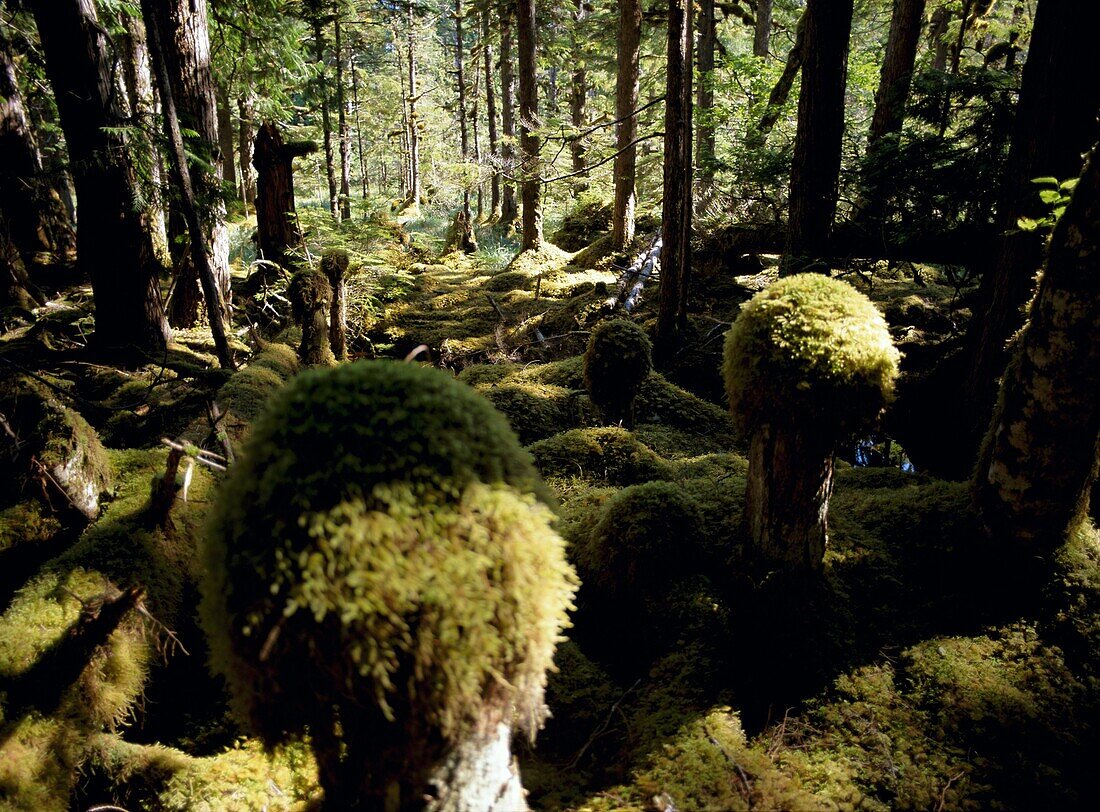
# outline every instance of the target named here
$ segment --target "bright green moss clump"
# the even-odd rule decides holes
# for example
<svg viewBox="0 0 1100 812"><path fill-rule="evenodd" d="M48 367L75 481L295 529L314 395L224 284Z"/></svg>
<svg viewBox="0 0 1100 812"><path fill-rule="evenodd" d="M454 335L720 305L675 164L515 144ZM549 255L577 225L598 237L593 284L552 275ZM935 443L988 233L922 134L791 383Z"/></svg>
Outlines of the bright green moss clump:
<svg viewBox="0 0 1100 812"><path fill-rule="evenodd" d="M899 358L881 314L867 298L846 283L813 272L779 279L746 304L726 337L723 369L732 415L746 434L759 423L784 415L817 423L822 431L833 433L835 425L841 433L856 431L875 418L892 396Z"/></svg>
<svg viewBox="0 0 1100 812"><path fill-rule="evenodd" d="M533 729L541 718L544 679L575 585L536 471L502 416L472 390L440 371L392 362L363 362L300 374L267 406L221 493L205 551L202 619L210 637L214 666L228 677L239 713L270 745L310 732L327 793L349 793L348 780L372 794L397 774L412 787L452 744L505 722Z"/></svg>
<svg viewBox="0 0 1100 812"><path fill-rule="evenodd" d="M584 357L584 382L593 402L603 413L608 422L626 421L628 427L633 421L633 402L639 390L652 368L652 344L643 330L632 321L618 319L601 323L592 333Z"/></svg>

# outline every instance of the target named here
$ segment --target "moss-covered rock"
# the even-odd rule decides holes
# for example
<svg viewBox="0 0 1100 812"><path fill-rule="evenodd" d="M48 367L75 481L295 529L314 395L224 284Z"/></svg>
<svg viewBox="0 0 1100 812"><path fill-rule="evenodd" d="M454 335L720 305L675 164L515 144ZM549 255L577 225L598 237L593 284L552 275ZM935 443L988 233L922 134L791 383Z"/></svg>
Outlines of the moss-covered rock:
<svg viewBox="0 0 1100 812"><path fill-rule="evenodd" d="M573 429L532 444L529 448L540 471L546 476L579 476L622 486L636 484L652 480L671 478L671 467L656 454L627 431L617 427Z"/></svg>
<svg viewBox="0 0 1100 812"><path fill-rule="evenodd" d="M586 195L564 218L558 230L551 235L550 239L553 244L567 251L578 251L595 240L610 228L612 211L611 202Z"/></svg>
<svg viewBox="0 0 1100 812"><path fill-rule="evenodd" d="M468 388L440 371L390 362L363 362L300 374L265 410L222 492L206 547L202 618L211 639L213 664L229 681L239 715L271 745L310 731L329 803L393 792L424 792L431 769L462 740L487 736L501 724L534 728L541 717L543 680L575 585L547 507L536 500L547 495L530 460L501 416ZM378 765L365 775L362 764Z"/></svg>
<svg viewBox="0 0 1100 812"><path fill-rule="evenodd" d="M600 323L592 332L584 357L584 382L591 398L609 422L624 421L629 428L633 423L633 404L641 385L652 369L652 344L643 330L633 322L625 319L617 319Z"/></svg>

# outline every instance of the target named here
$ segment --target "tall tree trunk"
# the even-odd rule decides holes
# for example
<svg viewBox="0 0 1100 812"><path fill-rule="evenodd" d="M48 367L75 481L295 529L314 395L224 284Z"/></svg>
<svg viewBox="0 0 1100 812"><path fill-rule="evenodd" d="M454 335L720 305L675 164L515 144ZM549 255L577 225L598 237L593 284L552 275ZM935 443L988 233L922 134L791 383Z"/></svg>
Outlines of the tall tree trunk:
<svg viewBox="0 0 1100 812"><path fill-rule="evenodd" d="M664 156L664 198L662 210L662 245L659 302L655 348L655 355L659 363L667 363L675 350L681 328L685 322L690 265L690 242L692 215L692 0L669 0L667 51Z"/></svg>
<svg viewBox="0 0 1100 812"><path fill-rule="evenodd" d="M16 79L15 67L6 33L0 26L0 216L4 217L5 235L21 256L21 264L29 263L39 251L64 256L75 251L75 233L64 205L44 174L41 158Z"/></svg>
<svg viewBox="0 0 1100 812"><path fill-rule="evenodd" d="M246 214L250 205L255 205L256 189L254 176L252 170L252 150L254 138L252 117L253 113L251 97L243 95L238 98L239 134L238 140L239 148L240 192L241 198L245 205Z"/></svg>
<svg viewBox="0 0 1100 812"><path fill-rule="evenodd" d="M340 20L338 12L334 21L334 42L336 61L336 101L338 112L339 149L340 157L340 198L339 207L341 220L351 219L350 190L351 139L347 115L344 83L345 61Z"/></svg>
<svg viewBox="0 0 1100 812"><path fill-rule="evenodd" d="M501 50L500 67L502 106L502 162L507 173L516 177L520 176L516 160L515 99L515 77L512 53L513 47L513 38L512 29L515 10L514 4L508 0L502 0L500 15ZM505 179L502 195L502 208L500 221L509 228L513 227L518 217L515 182Z"/></svg>
<svg viewBox="0 0 1100 812"><path fill-rule="evenodd" d="M586 68L581 43L577 37L576 29L587 16L584 0L574 0L577 8L573 13L574 29L572 46L573 50L573 69L571 73L570 96L570 111L572 127L579 133L585 128L586 121L585 108L588 89ZM587 152L587 147L584 138L574 137L570 142L572 172L583 172L586 165L585 157Z"/></svg>
<svg viewBox="0 0 1100 812"><path fill-rule="evenodd" d="M638 121L636 112L639 90L639 64L641 29L641 0L620 0L619 5L619 21L617 51L616 118L619 122L616 135L616 157L614 161L614 201L612 217L612 243L615 250L624 250L633 240L634 234L636 155L635 141L637 137Z"/></svg>
<svg viewBox="0 0 1100 812"><path fill-rule="evenodd" d="M419 121L416 105L418 93L415 52L415 32L412 0L407 1L408 32L407 37L407 62L409 91L408 114L409 124L408 129L408 142L409 179L408 188L411 201L414 206L419 206L421 194L419 141Z"/></svg>
<svg viewBox="0 0 1100 812"><path fill-rule="evenodd" d="M121 131L126 122L112 80L116 67L109 54L107 38L97 16L94 0L34 0L31 4L46 60L46 71L55 96L69 154L80 219L77 235L78 264L91 278L95 308L96 340L107 351L124 352L132 349L158 355L164 352L169 333L162 306L151 235L133 206L137 182L127 140Z"/></svg>
<svg viewBox="0 0 1100 812"><path fill-rule="evenodd" d="M542 226L540 162L540 139L536 130L540 123L537 97L535 0L516 0L517 16L520 130L522 193L522 250L538 249L543 241Z"/></svg>
<svg viewBox="0 0 1100 812"><path fill-rule="evenodd" d="M854 0L809 0L806 10L805 50L798 114L798 124L791 175L789 229L783 264L784 273L794 273L825 257L836 207L844 120L844 102L848 49Z"/></svg>
<svg viewBox="0 0 1100 812"><path fill-rule="evenodd" d="M206 3L202 0L157 0L155 8L162 25L162 38L168 80L172 89L181 126L198 133L189 144L189 152L201 158L190 166L190 182L204 228L201 238L206 244L205 252L210 261L223 306L223 321L228 322L229 315L227 307L231 300L228 233L221 187L224 157L220 152L215 89L210 54ZM202 290L199 269L188 260L177 277L169 314L170 323L177 326L193 326ZM193 301L190 307L177 307L188 298ZM186 213L182 212L182 220L187 221Z"/></svg>
<svg viewBox="0 0 1100 812"><path fill-rule="evenodd" d="M699 32L697 51L697 63L699 75L699 85L697 93L696 112L698 119L698 133L696 162L701 188L708 189L714 181L716 154L716 136L714 120L714 71L717 36L714 0L702 0L700 5Z"/></svg>
<svg viewBox="0 0 1100 812"><path fill-rule="evenodd" d="M762 147L778 119L783 107L786 103L795 79L802 68L806 52L806 28L809 10L803 12L797 25L795 41L788 55L783 72L770 93L764 112L756 126L747 133L746 144L753 149Z"/></svg>
<svg viewBox="0 0 1100 812"><path fill-rule="evenodd" d="M484 212L484 185L481 178L482 156L479 122L480 82L480 75L477 69L475 51L471 48L471 58L474 59L473 84L471 91L471 118L473 159L477 173L477 207L476 218L479 222L483 220Z"/></svg>
<svg viewBox="0 0 1100 812"><path fill-rule="evenodd" d="M357 143L357 150L361 180L361 196L363 201L367 200L370 191L369 184L369 176L367 168L366 154L363 137L363 130L360 118L360 110L358 72L353 62L349 63L355 116L355 124ZM364 206L364 217L367 210Z"/></svg>
<svg viewBox="0 0 1100 812"><path fill-rule="evenodd" d="M946 72L950 45L947 36L951 18L951 9L946 5L942 5L933 12L930 22L928 36L930 46L933 52L933 58L932 65L934 70L941 72Z"/></svg>
<svg viewBox="0 0 1100 812"><path fill-rule="evenodd" d="M227 89L220 85L216 85L216 107L219 150L223 168L223 180L226 185L236 189L238 185L236 167L232 114Z"/></svg>
<svg viewBox="0 0 1100 812"><path fill-rule="evenodd" d="M455 48L454 59L457 95L457 108L460 137L461 157L464 164L468 164L469 156L469 145L467 111L467 95L464 70L464 50L462 18L462 0L454 0L455 16ZM470 220L470 197L469 190L464 176L463 183L463 203L462 210L468 224Z"/></svg>
<svg viewBox="0 0 1100 812"><path fill-rule="evenodd" d="M490 158L493 168L491 183L489 223L497 223L501 218L501 175L499 169L499 147L496 104L493 74L493 54L491 40L490 13L487 8L481 15L485 89L486 87L486 116L487 120Z"/></svg>
<svg viewBox="0 0 1100 812"><path fill-rule="evenodd" d="M285 144L274 123L265 121L260 127L255 141L253 163L257 171L257 221L258 249L262 258L291 271L296 270L296 264L289 252L302 246L302 235L298 227L294 195L292 160L295 156L307 154L317 148L312 144Z"/></svg>
<svg viewBox="0 0 1100 812"><path fill-rule="evenodd" d="M1003 236L991 267L983 274L977 306L967 337L971 360L969 372L964 384L965 429L971 433L966 449L972 451L990 412L996 391L996 381L1005 366L1005 343L1022 323L1021 311L1031 293L1033 277L1042 264L1043 240L1038 232L1025 232L1015 228L1018 217L1040 218L1045 210L1030 179L1051 176L1062 180L1079 175L1082 155L1095 135L1095 123L1100 104L1100 82L1079 82L1078 78L1100 73L1100 57L1093 41L1093 28L1081 22L1094 12L1090 0L1043 0L1038 4L1027 62L1024 71L1005 183L1002 190L998 226Z"/></svg>
<svg viewBox="0 0 1100 812"><path fill-rule="evenodd" d="M315 86L319 99L322 118L322 128L325 166L328 189L330 214L334 219L338 217L338 191L335 170L328 86L326 78L322 12L319 0L313 0L310 5L311 24L313 28L315 55L318 72Z"/></svg>
<svg viewBox="0 0 1100 812"><path fill-rule="evenodd" d="M986 526L1002 539L1037 546L1036 554L1050 553L1064 541L1067 530L1087 513L1089 488L1096 476L1100 437L1100 275L1096 269L1100 251L1100 145L1094 147L1075 191L1052 236L1047 263L1029 308L1027 324L1014 340L1012 358L1002 382L995 412L980 456L973 485L974 496Z"/></svg>
<svg viewBox="0 0 1100 812"><path fill-rule="evenodd" d="M169 73L167 54L168 35L176 31L172 12L179 9L175 0L142 0L141 4L149 40L150 53L162 106L165 128L170 147L169 160L179 192L190 236L191 256L201 282L203 294L207 304L207 313L218 358L222 369L234 369L233 353L228 343L226 310L206 236L211 230L202 218L212 216L209 208L201 209L192 187L191 173L188 168L186 154L176 109L175 92ZM212 102L213 90L212 84L208 89Z"/></svg>
<svg viewBox="0 0 1100 812"><path fill-rule="evenodd" d="M757 0L756 18L755 23L753 52L756 57L767 57L769 53L770 38L772 25L773 0Z"/></svg>

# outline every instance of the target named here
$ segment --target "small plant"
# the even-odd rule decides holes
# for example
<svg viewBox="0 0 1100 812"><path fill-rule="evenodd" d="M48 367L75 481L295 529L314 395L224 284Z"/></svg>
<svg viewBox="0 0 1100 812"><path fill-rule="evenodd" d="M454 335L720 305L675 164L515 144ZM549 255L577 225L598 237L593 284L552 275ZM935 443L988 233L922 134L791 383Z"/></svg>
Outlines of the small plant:
<svg viewBox="0 0 1100 812"><path fill-rule="evenodd" d="M584 357L584 382L592 401L600 410L605 421L610 424L622 423L629 428L634 424L633 405L641 385L652 370L652 345L646 333L632 321L618 319L601 323L592 333Z"/></svg>

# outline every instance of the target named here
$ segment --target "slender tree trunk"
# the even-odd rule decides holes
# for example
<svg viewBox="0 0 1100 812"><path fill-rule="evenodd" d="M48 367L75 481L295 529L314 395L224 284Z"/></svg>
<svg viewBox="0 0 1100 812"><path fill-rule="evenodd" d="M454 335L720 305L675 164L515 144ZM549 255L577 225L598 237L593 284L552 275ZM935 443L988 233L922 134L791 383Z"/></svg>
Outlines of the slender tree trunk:
<svg viewBox="0 0 1100 812"><path fill-rule="evenodd" d="M351 219L350 192L351 139L347 115L344 84L345 62L339 14L334 19L334 42L336 61L336 101L338 112L339 149L340 157L340 196L339 207L341 220Z"/></svg>
<svg viewBox="0 0 1100 812"><path fill-rule="evenodd" d="M951 12L949 6L942 5L934 11L930 21L928 38L930 46L933 52L933 58L932 65L934 70L944 73L947 69L949 46L947 35L951 19Z"/></svg>
<svg viewBox="0 0 1100 812"><path fill-rule="evenodd" d="M639 66L641 27L641 0L620 0L619 5L619 21L617 51L616 118L619 122L616 135L616 155L613 172L615 189L612 219L612 243L615 250L624 250L634 239L636 148L633 144L637 137L638 119L636 112L639 90Z"/></svg>
<svg viewBox="0 0 1100 812"><path fill-rule="evenodd" d="M108 351L136 350L161 356L169 334L162 307L151 235L133 206L137 182L127 140L120 130L126 122L112 80L116 68L109 54L107 38L97 16L93 0L35 0L31 4L46 60L46 71L55 96L69 154L80 220L77 236L78 262L92 281L96 323L96 341Z"/></svg>
<svg viewBox="0 0 1100 812"><path fill-rule="evenodd" d="M0 217L4 217L4 239L17 249L21 258L20 265L31 262L39 251L61 256L72 254L75 250L76 236L62 201L45 176L39 151L16 79L15 67L6 33L0 26Z"/></svg>
<svg viewBox="0 0 1100 812"><path fill-rule="evenodd" d="M574 29L572 46L573 52L573 69L571 73L570 94L570 111L572 127L579 133L585 128L586 120L585 108L588 89L586 67L581 43L577 37L577 28L587 16L584 0L574 0L577 9L573 12ZM570 142L572 172L583 172L586 165L587 146L584 139L575 137Z"/></svg>
<svg viewBox="0 0 1100 812"><path fill-rule="evenodd" d="M319 98L322 117L322 129L326 176L328 185L329 203L330 212L333 218L338 218L338 194L332 138L332 131L328 88L325 67L323 28L319 0L311 4L310 12L314 38L315 58L318 68L318 75L316 81L316 88Z"/></svg>
<svg viewBox="0 0 1100 812"><path fill-rule="evenodd" d="M501 218L501 175L499 169L499 144L496 115L497 117L493 70L493 55L491 39L490 13L487 8L481 15L484 74L486 93L486 116L487 120L490 158L493 168L491 183L489 223L497 223Z"/></svg>
<svg viewBox="0 0 1100 812"><path fill-rule="evenodd" d="M806 50L806 26L809 12L804 11L797 24L795 41L788 55L783 72L770 93L765 109L758 124L747 133L746 144L753 149L762 147L778 119L783 107L786 103L796 77L803 66Z"/></svg>
<svg viewBox="0 0 1100 812"><path fill-rule="evenodd" d="M237 164L235 158L232 114L227 90L220 85L216 85L216 107L218 134L219 150L223 168L223 182L236 190L238 185L236 168Z"/></svg>
<svg viewBox="0 0 1100 812"><path fill-rule="evenodd" d="M239 148L240 192L241 198L245 205L246 214L250 205L255 205L256 190L255 181L252 170L252 150L254 139L252 118L253 114L251 98L243 95L238 99L239 133L238 142Z"/></svg>
<svg viewBox="0 0 1100 812"><path fill-rule="evenodd" d="M460 135L461 157L464 164L468 164L469 156L469 145L467 111L467 94L465 80L463 55L464 51L462 16L462 0L454 0L455 16L455 47L454 60L456 80L458 111L458 119ZM468 187L464 177L463 182L463 205L462 210L468 224L470 220L470 196Z"/></svg>
<svg viewBox="0 0 1100 812"><path fill-rule="evenodd" d="M197 270L207 305L207 314L220 365L225 369L235 368L232 350L228 343L226 310L206 235L210 233L209 225L202 222L204 214L208 217L218 215L209 209L202 210L192 188L191 173L188 169L186 155L176 110L174 87L171 82L165 45L168 35L176 30L173 15L176 0L142 0L142 10L149 39L150 53L162 106L165 128L170 148L169 160L180 195L190 237L192 261ZM211 103L213 100L213 85L208 88Z"/></svg>
<svg viewBox="0 0 1100 812"><path fill-rule="evenodd" d="M681 329L686 321L686 310L690 265L690 241L692 217L692 0L668 0L668 22L664 156L664 199L662 211L662 247L659 301L655 347L655 355L660 363L668 363L676 347Z"/></svg>
<svg viewBox="0 0 1100 812"><path fill-rule="evenodd" d="M971 365L963 387L967 430L972 432L967 448L973 450L990 411L996 392L996 382L1006 364L1005 344L1022 323L1021 311L1031 294L1033 277L1042 264L1043 240L1039 233L1021 231L1015 227L1018 217L1040 218L1045 210L1032 179L1038 177L1073 178L1080 173L1081 156L1095 136L1095 123L1100 104L1100 82L1078 82L1079 77L1096 75L1100 68L1092 27L1081 23L1096 11L1089 0L1041 0L1037 8L1027 63L1024 68L1006 179L1001 195L999 226L1002 238L991 267L983 274L978 301L968 335Z"/></svg>
<svg viewBox="0 0 1100 812"><path fill-rule="evenodd" d="M360 112L358 72L353 63L350 63L351 80L355 118L355 123L357 142L357 149L361 179L361 199L366 201L369 194L369 177L367 168L366 155L363 138L363 132L360 117Z"/></svg>
<svg viewBox="0 0 1100 812"><path fill-rule="evenodd" d="M515 7L509 0L503 0L500 10L501 50L500 66L502 105L502 161L506 172L516 177L521 176L517 166L516 155L515 104L515 77L512 53L513 43L512 29ZM502 208L500 221L510 228L516 223L518 216L515 182L505 179L502 195Z"/></svg>
<svg viewBox="0 0 1100 812"><path fill-rule="evenodd" d="M483 220L484 212L484 185L481 179L482 155L479 122L480 87L480 75L476 69L476 57L474 61L472 96L471 117L473 156L473 160L477 170L477 209L476 218L479 223ZM473 49L470 56L474 57Z"/></svg>
<svg viewBox="0 0 1100 812"><path fill-rule="evenodd" d="M702 0L700 7L699 32L697 51L697 62L699 77L696 105L696 115L698 119L698 133L696 162L701 189L709 189L714 180L716 156L716 137L714 119L714 80L715 52L717 37L714 0Z"/></svg>
<svg viewBox="0 0 1100 812"><path fill-rule="evenodd" d="M767 57L769 53L770 38L772 23L773 0L757 0L753 51L755 56L762 57Z"/></svg>
<svg viewBox="0 0 1100 812"><path fill-rule="evenodd" d="M540 162L540 139L536 131L540 124L537 95L536 28L534 0L516 0L517 18L519 85L520 137L522 172L522 250L538 249L543 243L542 224Z"/></svg>
<svg viewBox="0 0 1100 812"><path fill-rule="evenodd" d="M809 0L806 11L805 52L798 115L798 123L791 177L789 229L782 271L792 273L811 267L822 269L816 262L825 257L836 207L844 120L844 102L848 49L854 0Z"/></svg>
<svg viewBox="0 0 1100 812"><path fill-rule="evenodd" d="M1089 489L1096 477L1100 435L1100 275L1096 269L1100 250L1100 145L1094 147L1072 198L1051 237L1049 257L1028 310L1027 324L1014 340L1012 358L1001 384L997 406L981 453L973 486L974 497L986 525L998 538L1037 546L1036 553L1050 553L1063 543L1067 531L1087 514Z"/></svg>
<svg viewBox="0 0 1100 812"><path fill-rule="evenodd" d="M407 49L409 94L408 111L408 143L409 177L408 190L413 206L419 206L421 194L419 141L419 121L416 105L418 98L418 91L415 52L415 32L412 0L408 0L407 7L408 24Z"/></svg>

